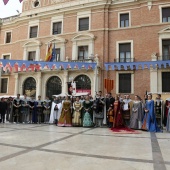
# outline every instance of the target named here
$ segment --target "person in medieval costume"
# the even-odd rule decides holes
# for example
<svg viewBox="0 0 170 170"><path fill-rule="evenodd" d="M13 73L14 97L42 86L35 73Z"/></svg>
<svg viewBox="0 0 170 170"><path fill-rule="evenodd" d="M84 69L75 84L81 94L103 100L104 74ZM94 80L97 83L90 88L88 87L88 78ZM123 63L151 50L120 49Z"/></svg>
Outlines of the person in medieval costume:
<svg viewBox="0 0 170 170"><path fill-rule="evenodd" d="M29 116L30 109L29 104L29 99L28 101L27 96L25 93L24 98L24 100L23 98L21 102L22 108L22 119L23 123L27 123L29 119L28 115Z"/></svg>
<svg viewBox="0 0 170 170"><path fill-rule="evenodd" d="M133 101L132 112L130 120L130 128L133 129L141 129L142 126L143 114L142 104L140 100L139 96L135 95L135 100Z"/></svg>
<svg viewBox="0 0 170 170"><path fill-rule="evenodd" d="M38 99L37 101L36 99L35 106L35 111L33 115L33 121L32 119L33 123L38 123L36 122L41 123L42 122L42 118L43 108L43 100L42 102L41 97L39 94Z"/></svg>
<svg viewBox="0 0 170 170"><path fill-rule="evenodd" d="M76 97L76 100L73 104L73 110L74 108L72 119L72 125L75 126L81 126L81 113L82 105L80 101L79 102L79 97Z"/></svg>
<svg viewBox="0 0 170 170"><path fill-rule="evenodd" d="M72 122L71 107L71 101L70 101L68 96L66 96L65 99L62 104L62 109L60 117L58 122L58 126L63 127L65 126L68 127L72 126Z"/></svg>
<svg viewBox="0 0 170 170"><path fill-rule="evenodd" d="M126 95L126 99L123 100L123 107L122 108L123 112L121 113L123 113L123 117L125 125L125 126L129 127L130 125L130 120L131 110L132 100L131 100L129 95Z"/></svg>
<svg viewBox="0 0 170 170"><path fill-rule="evenodd" d="M145 130L151 132L159 132L160 130L158 126L157 125L155 113L154 104L154 100L152 100L152 95L150 94L148 94L148 100L146 102L144 110L145 110L145 113L143 121L142 128L140 129Z"/></svg>
<svg viewBox="0 0 170 170"><path fill-rule="evenodd" d="M106 105L106 111L107 113L110 108L110 105L114 105L113 104L115 100L115 98L113 98L111 93L109 93L107 94L106 95L105 101ZM108 127L110 127L109 118L108 116L106 122Z"/></svg>
<svg viewBox="0 0 170 170"><path fill-rule="evenodd" d="M96 95L96 100L95 100L93 105L94 113L94 121L96 128L97 126L101 127L102 125L102 124L104 117L104 108L105 102L104 101L104 97L100 96L101 95Z"/></svg>
<svg viewBox="0 0 170 170"><path fill-rule="evenodd" d="M162 129L163 127L162 128L163 117L164 107L164 103L162 99L161 98L161 94L157 94L157 96L155 102L155 108L156 120L159 127L160 128Z"/></svg>
<svg viewBox="0 0 170 170"><path fill-rule="evenodd" d="M170 103L170 98L167 98L165 102L164 108L164 112L163 121L164 127L166 127L168 114L169 110L169 107L168 107Z"/></svg>
<svg viewBox="0 0 170 170"><path fill-rule="evenodd" d="M82 117L82 121L83 127L92 127L93 125L93 111L92 106L93 108L93 103L94 102L90 101L89 96L86 96L84 103L83 101L83 104L82 115L83 113Z"/></svg>
<svg viewBox="0 0 170 170"><path fill-rule="evenodd" d="M62 104L62 102L59 97L54 97L54 101L52 102L51 111L49 123L52 124L56 124L57 125L58 124L58 120L61 114Z"/></svg>
<svg viewBox="0 0 170 170"><path fill-rule="evenodd" d="M48 96L46 96L46 100L44 100L43 105L44 109L43 114L44 112L44 123L49 123L49 118L51 107L51 99L50 101Z"/></svg>
<svg viewBox="0 0 170 170"><path fill-rule="evenodd" d="M29 114L28 118L29 116L29 122L27 123L32 123L33 117L35 110L35 103L34 96L32 96L30 101L29 102L29 107L30 109Z"/></svg>
<svg viewBox="0 0 170 170"><path fill-rule="evenodd" d="M20 94L17 94L17 98L14 99L13 106L13 122L19 123L19 122L21 118L21 103Z"/></svg>
<svg viewBox="0 0 170 170"><path fill-rule="evenodd" d="M108 126L109 128L113 127L114 115L113 105L111 103L110 106L108 110L107 109L107 114Z"/></svg>
<svg viewBox="0 0 170 170"><path fill-rule="evenodd" d="M8 122L13 122L13 98L10 96L8 100L8 111L7 111L9 115L8 120L10 121Z"/></svg>
<svg viewBox="0 0 170 170"><path fill-rule="evenodd" d="M166 107L168 111L167 116L166 129L167 132L170 132L170 102L168 102L168 105Z"/></svg>

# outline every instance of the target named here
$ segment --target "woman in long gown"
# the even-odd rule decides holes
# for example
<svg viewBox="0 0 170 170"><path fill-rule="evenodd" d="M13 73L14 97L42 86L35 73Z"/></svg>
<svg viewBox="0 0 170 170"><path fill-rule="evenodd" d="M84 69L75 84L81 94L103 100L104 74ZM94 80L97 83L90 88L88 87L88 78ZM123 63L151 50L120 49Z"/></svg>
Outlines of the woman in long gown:
<svg viewBox="0 0 170 170"><path fill-rule="evenodd" d="M71 107L71 101L70 101L68 96L66 96L66 98L64 102L63 103L62 112L61 110L61 115L58 122L58 126L60 126L64 127L64 126L68 127L72 126L72 122Z"/></svg>
<svg viewBox="0 0 170 170"><path fill-rule="evenodd" d="M167 119L166 128L167 132L170 132L170 101L167 106L166 106L168 110Z"/></svg>
<svg viewBox="0 0 170 170"><path fill-rule="evenodd" d="M89 96L86 96L86 99L83 103L83 127L92 127L93 125L93 110L92 109L93 103L94 102L90 101Z"/></svg>
<svg viewBox="0 0 170 170"><path fill-rule="evenodd" d="M150 93L148 96L148 100L146 102L144 110L145 111L145 115L143 120L142 129L143 130L145 130L151 132L159 132L160 130L157 125L156 119L154 111L154 101L152 100L152 96Z"/></svg>
<svg viewBox="0 0 170 170"><path fill-rule="evenodd" d="M142 104L138 96L136 94L135 96L135 100L133 102L132 108L132 112L130 122L130 128L135 129L141 129L142 125L143 114L142 105Z"/></svg>
<svg viewBox="0 0 170 170"><path fill-rule="evenodd" d="M74 111L72 121L72 125L75 126L81 126L81 113L82 105L80 101L79 102L79 97L77 97L76 100L73 105Z"/></svg>
<svg viewBox="0 0 170 170"><path fill-rule="evenodd" d="M121 104L119 100L119 98L117 95L115 98L114 106L113 109L114 107L113 111L114 115L113 122L113 128L119 128L124 127L124 124L122 115L122 111Z"/></svg>

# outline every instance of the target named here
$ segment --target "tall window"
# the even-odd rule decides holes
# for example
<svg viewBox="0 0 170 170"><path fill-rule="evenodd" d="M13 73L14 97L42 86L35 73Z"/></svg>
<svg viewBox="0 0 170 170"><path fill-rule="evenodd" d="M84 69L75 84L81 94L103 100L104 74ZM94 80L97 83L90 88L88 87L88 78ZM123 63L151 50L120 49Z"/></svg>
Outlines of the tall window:
<svg viewBox="0 0 170 170"><path fill-rule="evenodd" d="M122 44L119 44L119 62L130 62L131 60L131 43L126 43Z"/></svg>
<svg viewBox="0 0 170 170"><path fill-rule="evenodd" d="M162 40L162 55L163 53L162 59L165 60L170 60L170 39L166 40Z"/></svg>
<svg viewBox="0 0 170 170"><path fill-rule="evenodd" d="M7 88L8 82L8 78L2 78L1 81L1 93L7 93Z"/></svg>
<svg viewBox="0 0 170 170"><path fill-rule="evenodd" d="M7 32L6 34L6 38L5 43L11 43L11 32Z"/></svg>
<svg viewBox="0 0 170 170"><path fill-rule="evenodd" d="M170 72L162 72L162 92L170 92L170 84L169 86L170 82Z"/></svg>
<svg viewBox="0 0 170 170"><path fill-rule="evenodd" d="M37 37L38 33L38 26L32 26L34 27L30 27L30 38L34 38Z"/></svg>
<svg viewBox="0 0 170 170"><path fill-rule="evenodd" d="M89 17L85 18L79 18L79 31L89 30Z"/></svg>
<svg viewBox="0 0 170 170"><path fill-rule="evenodd" d="M3 59L9 60L10 59L10 55L3 55Z"/></svg>
<svg viewBox="0 0 170 170"><path fill-rule="evenodd" d="M88 46L79 46L78 49L78 60L81 60L88 59Z"/></svg>
<svg viewBox="0 0 170 170"><path fill-rule="evenodd" d="M53 23L53 28L52 33L53 35L57 34L61 34L62 22L57 22Z"/></svg>
<svg viewBox="0 0 170 170"><path fill-rule="evenodd" d="M170 22L170 7L165 7L167 8L162 8L162 22Z"/></svg>
<svg viewBox="0 0 170 170"><path fill-rule="evenodd" d="M36 51L31 51L29 52L28 53L28 60L31 61L35 61L35 59Z"/></svg>
<svg viewBox="0 0 170 170"><path fill-rule="evenodd" d="M127 14L120 14L120 27L129 27L129 13L125 13Z"/></svg>
<svg viewBox="0 0 170 170"><path fill-rule="evenodd" d="M131 74L129 73L127 74L119 74L119 93L131 93Z"/></svg>

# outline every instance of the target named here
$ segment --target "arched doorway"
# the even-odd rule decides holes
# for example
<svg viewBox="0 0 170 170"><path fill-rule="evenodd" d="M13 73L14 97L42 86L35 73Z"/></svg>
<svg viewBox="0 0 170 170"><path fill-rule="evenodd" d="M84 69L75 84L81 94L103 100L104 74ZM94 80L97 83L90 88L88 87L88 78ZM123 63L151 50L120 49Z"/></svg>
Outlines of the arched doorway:
<svg viewBox="0 0 170 170"><path fill-rule="evenodd" d="M24 81L23 88L23 94L25 94L29 97L34 96L32 97L36 97L36 82L34 78L30 77L28 78Z"/></svg>
<svg viewBox="0 0 170 170"><path fill-rule="evenodd" d="M91 81L89 77L85 75L81 75L77 76L74 80L76 83L76 92L78 93L89 92L87 93L91 94Z"/></svg>
<svg viewBox="0 0 170 170"><path fill-rule="evenodd" d="M61 94L62 90L62 83L60 78L56 76L53 76L49 78L46 85L46 97L47 95L50 99L52 96L52 95L56 95Z"/></svg>

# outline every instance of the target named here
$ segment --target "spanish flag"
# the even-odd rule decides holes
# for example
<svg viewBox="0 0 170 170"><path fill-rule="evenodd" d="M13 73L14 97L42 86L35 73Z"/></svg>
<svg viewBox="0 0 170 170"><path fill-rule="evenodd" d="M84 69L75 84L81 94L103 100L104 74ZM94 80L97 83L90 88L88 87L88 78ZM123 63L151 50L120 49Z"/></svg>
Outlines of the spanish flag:
<svg viewBox="0 0 170 170"><path fill-rule="evenodd" d="M52 57L52 44L51 42L49 46L48 44L48 49L45 59L45 61L50 61Z"/></svg>

